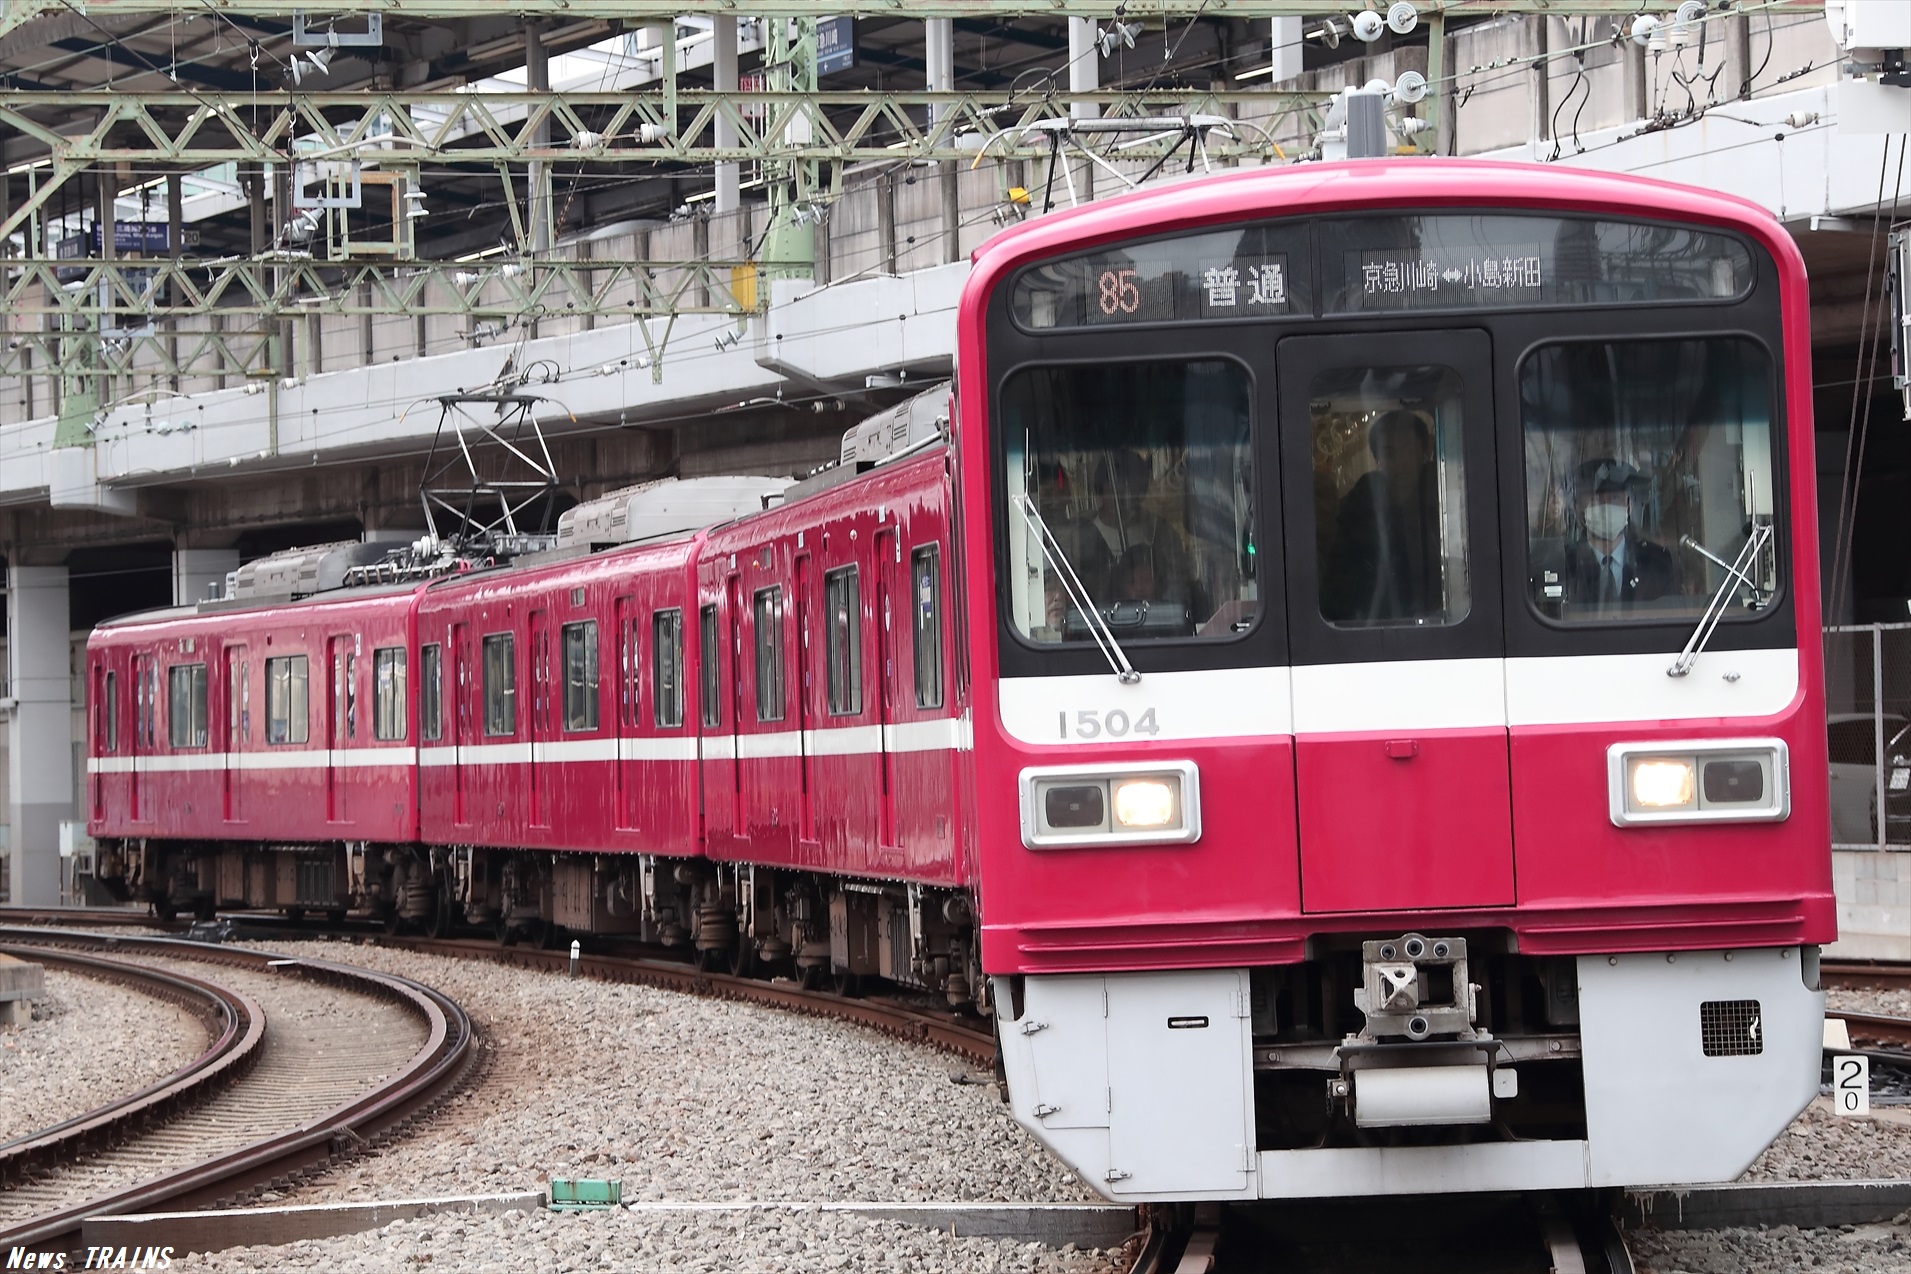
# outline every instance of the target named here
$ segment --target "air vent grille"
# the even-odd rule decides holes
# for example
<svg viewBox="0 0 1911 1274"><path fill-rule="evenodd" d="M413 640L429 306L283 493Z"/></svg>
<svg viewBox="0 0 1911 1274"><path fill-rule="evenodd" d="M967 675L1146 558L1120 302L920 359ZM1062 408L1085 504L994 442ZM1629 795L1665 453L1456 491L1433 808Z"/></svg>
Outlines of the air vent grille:
<svg viewBox="0 0 1911 1274"><path fill-rule="evenodd" d="M1703 1001L1700 1006L1700 1021L1703 1054L1708 1057L1742 1056L1759 1055L1763 1050L1762 1009L1758 1000Z"/></svg>

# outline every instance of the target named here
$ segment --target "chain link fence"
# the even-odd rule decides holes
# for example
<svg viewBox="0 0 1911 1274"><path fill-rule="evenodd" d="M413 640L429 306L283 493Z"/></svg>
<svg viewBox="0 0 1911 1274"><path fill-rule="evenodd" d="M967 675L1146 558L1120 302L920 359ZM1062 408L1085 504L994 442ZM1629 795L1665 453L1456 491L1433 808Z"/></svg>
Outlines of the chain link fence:
<svg viewBox="0 0 1911 1274"><path fill-rule="evenodd" d="M1832 838L1835 849L1911 850L1911 622L1830 627L1825 630L1825 645Z"/></svg>

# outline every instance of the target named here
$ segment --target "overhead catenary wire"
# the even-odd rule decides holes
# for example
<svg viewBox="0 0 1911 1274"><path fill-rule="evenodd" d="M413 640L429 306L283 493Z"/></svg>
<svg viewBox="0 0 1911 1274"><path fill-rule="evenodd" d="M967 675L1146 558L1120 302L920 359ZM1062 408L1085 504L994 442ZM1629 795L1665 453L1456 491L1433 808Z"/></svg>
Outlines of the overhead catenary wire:
<svg viewBox="0 0 1911 1274"><path fill-rule="evenodd" d="M1873 285L1878 281L1882 257L1878 247L1886 226L1895 221L1901 204L1907 138L1900 134L1897 155L1897 169L1888 216L1874 218L1867 259L1866 283L1860 310L1860 325L1844 467L1841 475L1839 512L1833 529L1834 546L1830 597L1825 616L1832 623L1841 622L1844 603L1850 591L1859 490L1871 411L1878 394L1865 391L1874 380L1884 344L1888 322L1889 288L1878 287L1876 328L1872 326ZM1889 143L1880 146L1880 168L1877 207L1883 210L1886 176L1892 164Z"/></svg>

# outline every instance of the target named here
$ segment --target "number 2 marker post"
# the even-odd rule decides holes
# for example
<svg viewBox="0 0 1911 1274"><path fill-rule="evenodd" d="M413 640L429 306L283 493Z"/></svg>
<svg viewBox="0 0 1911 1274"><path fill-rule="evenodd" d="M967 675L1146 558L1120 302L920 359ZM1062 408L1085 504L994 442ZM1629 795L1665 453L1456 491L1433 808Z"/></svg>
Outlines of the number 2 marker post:
<svg viewBox="0 0 1911 1274"><path fill-rule="evenodd" d="M1870 1113L1869 1074L1869 1058L1861 1055L1840 1054L1833 1057L1833 1100L1839 1116L1864 1116Z"/></svg>

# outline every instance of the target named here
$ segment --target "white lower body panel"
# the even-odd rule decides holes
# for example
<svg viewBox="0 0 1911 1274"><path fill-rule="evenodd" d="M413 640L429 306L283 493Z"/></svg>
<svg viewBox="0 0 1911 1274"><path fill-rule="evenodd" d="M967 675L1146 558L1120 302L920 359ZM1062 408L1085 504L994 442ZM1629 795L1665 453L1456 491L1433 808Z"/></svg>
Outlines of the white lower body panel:
<svg viewBox="0 0 1911 1274"><path fill-rule="evenodd" d="M1002 1052L1015 1118L1102 1195L1121 1202L1319 1197L1717 1182L1737 1177L1815 1095L1819 1081L1824 995L1806 986L1803 954L1793 948L1579 957L1578 975L1587 1133L1585 1140L1503 1142L1442 1146L1256 1151L1247 971L1237 969L1025 977L1019 1015L1007 984L996 989ZM1756 1001L1757 1011L1740 1031L1759 1051L1708 1057L1701 1034L1701 1004L1713 1001Z"/></svg>

